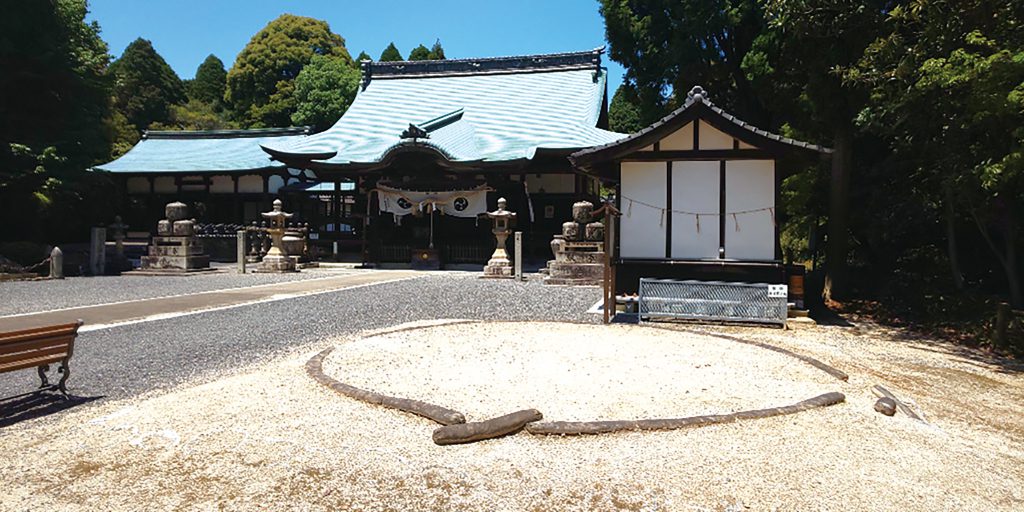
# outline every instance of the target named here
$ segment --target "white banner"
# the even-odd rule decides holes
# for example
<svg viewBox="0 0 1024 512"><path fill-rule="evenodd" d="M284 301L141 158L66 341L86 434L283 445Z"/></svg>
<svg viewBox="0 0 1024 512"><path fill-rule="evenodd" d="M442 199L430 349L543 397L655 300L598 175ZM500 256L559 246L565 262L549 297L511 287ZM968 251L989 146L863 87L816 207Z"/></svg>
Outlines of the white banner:
<svg viewBox="0 0 1024 512"><path fill-rule="evenodd" d="M472 190L460 191L441 191L431 192L403 190L384 186L377 186L377 191L380 212L402 216L417 212L427 213L430 207L439 210L444 214L457 217L474 218L487 211L486 194L490 189L485 186Z"/></svg>

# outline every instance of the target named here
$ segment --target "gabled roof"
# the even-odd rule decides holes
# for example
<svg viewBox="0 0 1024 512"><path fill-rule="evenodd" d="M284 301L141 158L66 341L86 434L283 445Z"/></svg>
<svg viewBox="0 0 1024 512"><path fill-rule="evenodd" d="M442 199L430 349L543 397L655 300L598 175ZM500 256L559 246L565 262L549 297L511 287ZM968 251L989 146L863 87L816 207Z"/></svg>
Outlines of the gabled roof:
<svg viewBox="0 0 1024 512"><path fill-rule="evenodd" d="M277 143L282 144L294 143L308 137L309 127L295 127L247 130L169 131L145 131L141 140L128 152L112 162L95 166L94 170L122 173L144 174L153 173L239 172L287 167L282 163L273 161L260 148L261 144Z"/></svg>
<svg viewBox="0 0 1024 512"><path fill-rule="evenodd" d="M557 149L569 151L617 140L625 135L597 128L604 102L606 71L599 66L603 48L585 52L460 60L374 63L363 62L363 85L349 109L330 129L296 142L269 142L262 147L276 159L300 166L311 163L325 167L350 168L379 166L397 151L429 151L450 164L476 165L487 162L505 162L532 159L538 150Z"/></svg>
<svg viewBox="0 0 1024 512"><path fill-rule="evenodd" d="M831 154L833 149L789 138L760 129L743 121L715 106L708 98L707 92L700 86L694 86L689 92L683 105L654 123L629 136L605 144L583 149L572 154L569 158L573 165L579 168L586 168L597 163L615 159L649 146L671 134L695 119L699 119L740 140L756 147L781 151L796 149L827 154Z"/></svg>

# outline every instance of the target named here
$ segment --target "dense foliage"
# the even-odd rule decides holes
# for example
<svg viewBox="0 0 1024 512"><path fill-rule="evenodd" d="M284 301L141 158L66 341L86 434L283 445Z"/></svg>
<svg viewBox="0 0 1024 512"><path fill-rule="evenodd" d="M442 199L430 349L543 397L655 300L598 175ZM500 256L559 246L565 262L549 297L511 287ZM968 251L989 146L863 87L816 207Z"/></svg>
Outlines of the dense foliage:
<svg viewBox="0 0 1024 512"><path fill-rule="evenodd" d="M298 107L291 119L294 125L311 125L318 131L328 128L348 109L355 97L360 81L360 72L348 62L337 58L317 55L300 73L295 81L295 95Z"/></svg>
<svg viewBox="0 0 1024 512"><path fill-rule="evenodd" d="M108 72L113 79L115 107L140 131L148 128L151 123L166 121L169 117L169 106L186 102L185 88L181 80L166 62L155 50L150 41L140 38L129 44L120 58L110 65Z"/></svg>
<svg viewBox="0 0 1024 512"><path fill-rule="evenodd" d="M297 110L294 94L294 80L316 54L336 57L351 64L351 58L344 45L344 39L331 31L328 23L316 19L285 14L272 21L255 35L240 53L227 75L227 90L225 98L238 122L245 127L285 126L290 123L292 114Z"/></svg>
<svg viewBox="0 0 1024 512"><path fill-rule="evenodd" d="M189 83L188 92L188 98L218 107L223 101L226 89L227 72L223 63L219 58L211 54L203 62L198 68L194 79Z"/></svg>
<svg viewBox="0 0 1024 512"><path fill-rule="evenodd" d="M0 176L0 239L12 240L67 236L86 228L90 218L101 214L111 203L89 200L103 185L104 180L81 173L86 166L109 156L115 124L111 107L111 86L106 70L109 60L107 44L99 37L99 26L84 22L87 11L84 0L40 0L29 2L8 2L0 19Z"/></svg>
<svg viewBox="0 0 1024 512"><path fill-rule="evenodd" d="M679 104L679 94L699 83L711 92L712 100L745 120L784 134L834 147L829 171L816 164L799 170L784 183L783 200L789 217L782 232L785 252L795 262L824 262L828 271L826 290L834 297L857 296L883 299L898 309L943 318L974 309L953 306L954 301L1000 295L1022 308L1020 276L1024 186L1024 4L1011 0L865 0L846 2L817 0L601 0L612 58L626 66L625 84L613 99L609 118L615 126L632 127L636 115L644 125ZM856 268L857 280L848 279L847 265Z"/></svg>
<svg viewBox="0 0 1024 512"><path fill-rule="evenodd" d="M430 50L426 47L424 45L420 44L411 51L409 55L407 60L411 61L428 60L430 59Z"/></svg>
<svg viewBox="0 0 1024 512"><path fill-rule="evenodd" d="M379 59L377 59L381 62L386 62L403 61L401 54L393 42L384 49Z"/></svg>

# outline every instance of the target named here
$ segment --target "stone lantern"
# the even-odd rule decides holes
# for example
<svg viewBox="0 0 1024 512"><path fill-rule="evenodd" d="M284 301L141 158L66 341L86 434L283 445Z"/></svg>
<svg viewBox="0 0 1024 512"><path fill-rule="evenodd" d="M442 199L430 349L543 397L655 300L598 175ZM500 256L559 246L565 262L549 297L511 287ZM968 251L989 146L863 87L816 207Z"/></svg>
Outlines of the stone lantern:
<svg viewBox="0 0 1024 512"><path fill-rule="evenodd" d="M507 201L503 198L499 198L497 204L497 210L486 214L493 222L492 232L496 238L496 248L484 269L484 277L493 278L513 278L513 268L505 248L507 239L510 233L510 224L516 217L516 213L506 210Z"/></svg>
<svg viewBox="0 0 1024 512"><path fill-rule="evenodd" d="M271 247L263 258L257 270L259 272L296 272L296 261L288 255L284 248L283 240L286 230L286 223L295 214L283 212L282 207L282 201L277 198L273 203L273 211L261 213L268 225L264 230L271 236Z"/></svg>

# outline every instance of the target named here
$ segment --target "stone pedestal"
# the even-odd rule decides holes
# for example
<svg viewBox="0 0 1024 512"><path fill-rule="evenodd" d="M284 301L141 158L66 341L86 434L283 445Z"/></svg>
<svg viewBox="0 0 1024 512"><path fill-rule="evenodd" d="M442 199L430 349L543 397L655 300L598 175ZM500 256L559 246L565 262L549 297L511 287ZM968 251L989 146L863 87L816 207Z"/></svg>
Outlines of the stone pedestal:
<svg viewBox="0 0 1024 512"><path fill-rule="evenodd" d="M167 218L158 222L157 235L153 237L146 256L141 257L141 273L158 274L177 274L210 271L209 256L205 254L200 240L195 237L195 222L185 218L188 214L187 206L179 201L166 205L165 212Z"/></svg>
<svg viewBox="0 0 1024 512"><path fill-rule="evenodd" d="M584 200L573 205L573 220L563 224L562 235L556 235L551 243L554 260L550 260L547 265L547 276L544 280L544 284L561 285L599 285L603 283L605 262L604 241L604 225L600 222L592 222L593 204Z"/></svg>

